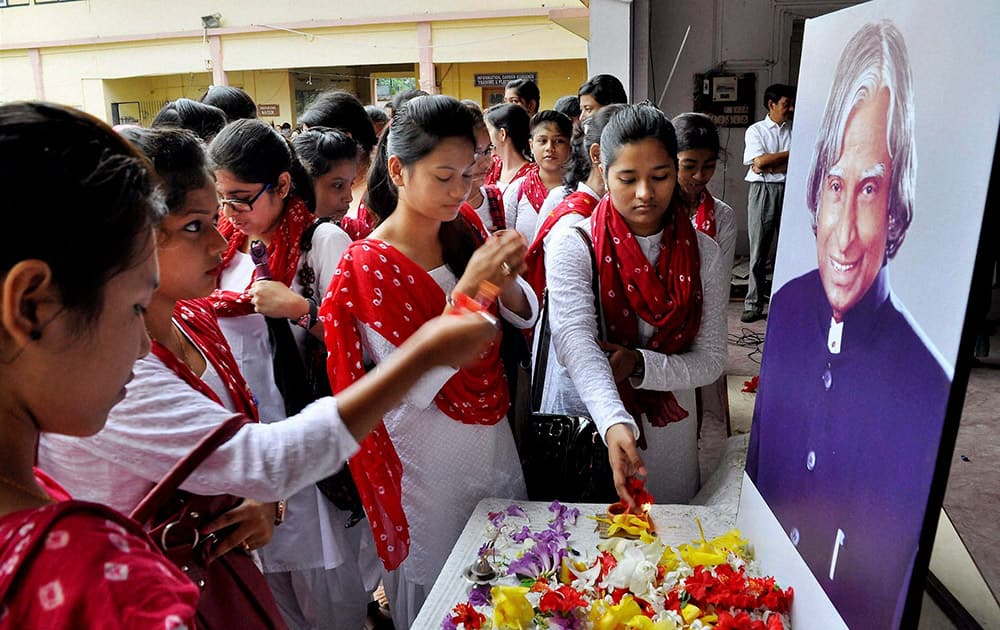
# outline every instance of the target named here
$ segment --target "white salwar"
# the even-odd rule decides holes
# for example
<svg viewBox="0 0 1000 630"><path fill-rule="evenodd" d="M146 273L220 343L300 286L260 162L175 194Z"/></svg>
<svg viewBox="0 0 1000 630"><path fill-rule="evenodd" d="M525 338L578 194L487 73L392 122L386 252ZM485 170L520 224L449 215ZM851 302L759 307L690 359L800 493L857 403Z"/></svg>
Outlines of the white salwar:
<svg viewBox="0 0 1000 630"><path fill-rule="evenodd" d="M669 355L640 348L645 364L645 376L636 388L660 391L673 391L680 405L690 413L685 420L656 428L644 421L648 449L640 453L648 470L647 487L658 503L682 503L692 499L699 487L694 388L710 383L720 376L724 364L726 337L725 307L730 273L716 242L706 235L698 233L702 286L704 298L701 323L696 337L688 351ZM620 400L608 360L597 343L598 336L590 254L587 245L575 229L561 231L546 253L546 278L549 291L550 326L555 354L550 356L545 380L541 411L553 413L581 413L591 416L603 437L612 425L624 422L638 435L638 427ZM635 237L650 264L655 264L660 254L661 232L648 237ZM647 343L654 331L653 326L639 319L640 346ZM590 220L577 223L589 234Z"/></svg>
<svg viewBox="0 0 1000 630"><path fill-rule="evenodd" d="M402 503L408 521L411 544L408 556L399 568L383 577L396 630L404 630L410 627L470 516L481 499L488 497L502 497L520 501L526 498L524 479L510 426L505 417L492 426L463 423L448 416L437 407L433 399L455 372L453 368L439 367L426 373L404 398L404 402L385 415L384 421L403 466ZM380 363L397 348L369 326L361 325L361 333L366 362ZM501 305L501 316L519 329L533 325L538 309L534 295L527 283L517 278L531 306L531 318L523 319ZM428 272L446 294L450 294L458 282L449 268L442 266Z"/></svg>

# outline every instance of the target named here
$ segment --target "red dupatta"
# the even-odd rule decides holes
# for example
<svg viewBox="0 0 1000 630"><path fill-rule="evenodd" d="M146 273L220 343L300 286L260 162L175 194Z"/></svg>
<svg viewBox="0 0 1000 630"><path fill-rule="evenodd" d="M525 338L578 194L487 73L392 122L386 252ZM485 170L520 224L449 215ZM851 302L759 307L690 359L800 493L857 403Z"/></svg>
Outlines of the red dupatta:
<svg viewBox="0 0 1000 630"><path fill-rule="evenodd" d="M533 241L527 251L526 258L527 270L522 276L533 288L539 301L545 285L544 240L559 220L570 214L576 214L584 218L590 217L598 202L596 198L584 191L576 191L569 195L544 218Z"/></svg>
<svg viewBox="0 0 1000 630"><path fill-rule="evenodd" d="M340 221L340 227L350 236L351 240L360 240L368 237L374 229L377 223L377 217L373 212L369 211L362 200L359 204L356 217L344 216Z"/></svg>
<svg viewBox="0 0 1000 630"><path fill-rule="evenodd" d="M701 193L701 195L696 213L692 218L692 223L697 230L706 234L715 240L717 232L717 224L715 214L715 201L713 196L706 190Z"/></svg>
<svg viewBox="0 0 1000 630"><path fill-rule="evenodd" d="M487 185L495 185L499 180L502 170L503 164L502 160L498 155L494 154L491 159L491 165L485 175L484 182Z"/></svg>
<svg viewBox="0 0 1000 630"><path fill-rule="evenodd" d="M627 224L615 208L609 196L605 196L591 216L592 239L600 278L601 304L607 326L607 341L630 348L640 347L638 318L654 326L655 332L644 346L658 353L673 354L687 350L696 336L700 325L703 299L700 275L700 257L696 233L688 218L671 206L664 217L660 254L655 264L650 264ZM626 378L617 387L625 408L636 420L640 429L640 447L645 448L645 440L641 418L643 412L655 427L684 419L689 414L677 402L672 392L635 390Z"/></svg>
<svg viewBox="0 0 1000 630"><path fill-rule="evenodd" d="M316 219L300 197L291 194L286 201L280 222L274 232L267 250L270 269L274 280L291 287L298 267L302 234ZM257 279L255 271L246 289L240 293L216 289L211 295L210 299L217 316L224 317L241 316L251 314L255 312L248 290ZM241 251L247 240L248 236L234 228L230 221L221 221L218 230L229 241L220 267L224 269L230 265L237 252Z"/></svg>
<svg viewBox="0 0 1000 630"><path fill-rule="evenodd" d="M395 346L401 344L426 321L441 314L445 307L445 293L424 269L384 242L369 239L352 243L344 253L320 310L328 353L328 373L335 394L364 376L360 326L368 325ZM402 465L384 426L381 422L361 444L361 449L350 461L350 469L372 528L379 555L387 569L393 569L405 559L410 544L407 520L402 508L401 491ZM509 393L499 353L499 342L497 338L477 362L458 371L442 388L435 398L435 404L443 413L461 423L493 425L503 419L509 406Z"/></svg>
<svg viewBox="0 0 1000 630"><path fill-rule="evenodd" d="M255 398L238 367L230 347L219 326L217 319L211 309L211 303L206 297L201 299L178 301L174 311L174 321L190 338L219 375L233 403L236 412L246 416L255 422L260 422ZM152 352L169 368L194 389L220 405L225 406L219 396L179 358L155 339L152 343Z"/></svg>
<svg viewBox="0 0 1000 630"><path fill-rule="evenodd" d="M526 196L536 212L540 210L549 192L549 190L541 179L538 164L532 163L529 169L525 174L518 197L518 203L522 197Z"/></svg>

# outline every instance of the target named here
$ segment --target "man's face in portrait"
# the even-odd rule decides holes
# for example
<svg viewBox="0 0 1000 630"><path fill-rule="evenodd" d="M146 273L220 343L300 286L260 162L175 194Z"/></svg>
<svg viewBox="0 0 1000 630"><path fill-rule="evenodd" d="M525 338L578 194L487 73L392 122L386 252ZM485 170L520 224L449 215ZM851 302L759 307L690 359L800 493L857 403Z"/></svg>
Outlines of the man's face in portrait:
<svg viewBox="0 0 1000 630"><path fill-rule="evenodd" d="M825 175L817 216L817 250L819 274L835 320L839 322L865 295L880 271L885 254L888 220L888 207L892 168L887 139L887 116L890 99L889 91L883 87L875 96L857 105L849 117L845 130L841 155Z"/></svg>

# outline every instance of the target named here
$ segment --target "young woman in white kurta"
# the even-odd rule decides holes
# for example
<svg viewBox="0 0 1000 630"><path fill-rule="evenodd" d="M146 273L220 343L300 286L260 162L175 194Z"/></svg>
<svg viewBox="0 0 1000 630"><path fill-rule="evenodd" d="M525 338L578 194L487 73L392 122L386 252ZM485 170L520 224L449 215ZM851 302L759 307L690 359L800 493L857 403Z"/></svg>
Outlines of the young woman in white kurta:
<svg viewBox="0 0 1000 630"><path fill-rule="evenodd" d="M523 177L514 180L503 192L507 226L518 231L530 242L534 237L542 206L552 191L563 190L563 177L569 165L571 153L572 123L566 115L552 110L545 110L532 117L530 131L530 146L535 166L526 172Z"/></svg>
<svg viewBox="0 0 1000 630"><path fill-rule="evenodd" d="M173 465L185 457L203 437L245 407L249 394L238 403L224 382L237 382L236 392L247 390L217 327L213 336L192 336L181 322L196 308L213 324L209 301L180 302L205 296L213 290L220 257L227 244L214 226L219 213L216 192L200 143L191 133L176 129L136 130L127 133L160 170L170 211L157 235L161 282L147 308L146 323L151 335L169 354L151 354L136 362L125 399L113 408L104 431L85 439L46 434L39 450L39 462L81 497L129 513ZM454 317L440 323L452 330L433 343L423 334L424 349L418 350L420 338L395 355L382 372L333 398L323 398L286 421L283 414L264 418L272 423L248 423L213 453L181 486L184 491L210 496L225 494L252 498L207 526L206 534L236 522L238 527L212 549L216 552L239 545L254 550L266 545L275 529L275 501L314 487L314 483L340 469L388 407L436 360L450 365L457 357L446 358L463 343L479 344L469 333L489 339L491 332L456 329L470 324ZM289 509L280 531L296 532L302 545L331 554L319 546L308 512ZM196 389L161 357L174 357L214 392L220 404ZM347 619L348 611L340 610L318 622L324 627L357 627L358 619Z"/></svg>
<svg viewBox="0 0 1000 630"><path fill-rule="evenodd" d="M546 264L551 310L551 327L558 363L550 363L550 409L582 411L581 402L608 443L616 484L624 500L631 501L623 484L628 476L648 473L647 486L658 502L681 502L689 500L698 490L697 442L693 398L688 390L715 380L721 372L725 351L725 306L729 274L716 243L709 237L697 233L694 252L698 259L686 263L700 275L701 307L697 332L685 350L675 353L663 353L647 346L658 329L632 312L638 327L638 344L630 348L599 342L591 265L590 245L573 229L557 235ZM629 106L613 115L601 137L601 165L610 198L605 200L628 226L624 238L633 238L652 269L656 269L664 246L662 229L676 220L674 197L676 178L676 143L670 123L659 111L647 106ZM637 447L639 418L627 412L617 385L626 379L634 391L675 392L678 404L690 415L661 427L646 422L644 430L648 448L641 456ZM601 208L580 226L591 236ZM646 417L645 409L636 415Z"/></svg>
<svg viewBox="0 0 1000 630"><path fill-rule="evenodd" d="M403 107L380 142L369 178L369 205L382 219L370 238L353 244L344 257L327 299L343 293L352 299L322 306L331 357L344 357L360 344L365 364L380 364L423 312L441 312L449 295L477 296L485 280L500 288L498 313L518 328L529 328L537 314L537 301L518 275L524 266L525 239L511 229L492 234L477 249L473 230L480 229L474 215L459 212L469 190L475 149L472 115L457 101L447 96L421 96ZM408 526L409 554L384 580L396 628L409 628L476 504L486 496L525 498L524 480L504 407L488 403L492 396L508 399L499 358L481 360L476 372L496 377L489 382L452 370L438 370L426 376L401 405L386 414L385 423L402 466L401 502Z"/></svg>

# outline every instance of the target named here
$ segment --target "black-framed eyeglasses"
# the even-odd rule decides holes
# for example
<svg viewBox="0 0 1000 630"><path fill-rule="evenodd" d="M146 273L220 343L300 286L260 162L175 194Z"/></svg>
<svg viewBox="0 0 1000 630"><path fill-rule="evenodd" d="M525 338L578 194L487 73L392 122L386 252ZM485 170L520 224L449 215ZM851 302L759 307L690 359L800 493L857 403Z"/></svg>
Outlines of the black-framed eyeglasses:
<svg viewBox="0 0 1000 630"><path fill-rule="evenodd" d="M489 154L497 147L492 143L487 144L481 151L478 150L474 152L474 158L477 159L485 155Z"/></svg>
<svg viewBox="0 0 1000 630"><path fill-rule="evenodd" d="M232 199L220 198L218 201L220 212L227 206L233 211L237 213L247 213L253 211L253 204L267 191L271 189L271 184L265 184L261 190L249 199Z"/></svg>

